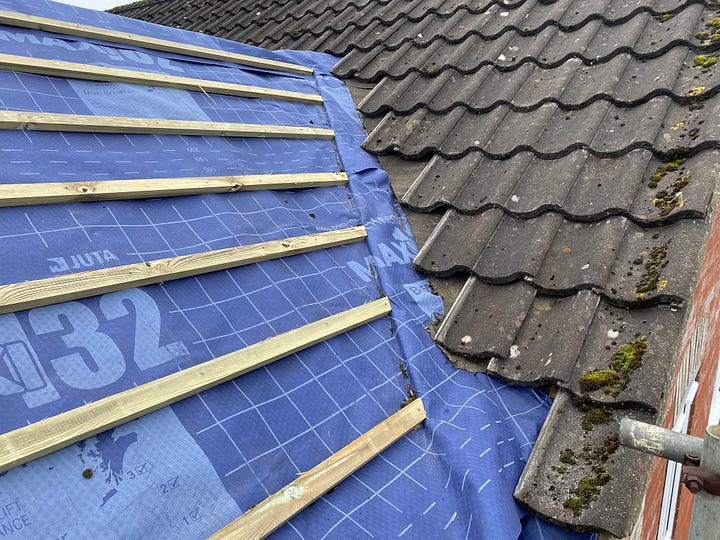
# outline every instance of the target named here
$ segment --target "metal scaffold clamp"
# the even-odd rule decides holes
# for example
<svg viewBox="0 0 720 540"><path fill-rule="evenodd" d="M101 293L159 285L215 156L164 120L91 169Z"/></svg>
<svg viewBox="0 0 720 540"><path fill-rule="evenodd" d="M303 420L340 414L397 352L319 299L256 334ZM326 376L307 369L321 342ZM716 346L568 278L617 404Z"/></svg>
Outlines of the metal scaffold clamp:
<svg viewBox="0 0 720 540"><path fill-rule="evenodd" d="M695 496L688 540L706 540L710 538L717 538L717 517L720 513L720 447L720 425L707 426L704 439L679 433L660 427L625 418L620 423L619 443L625 446L652 455L683 464L681 474L681 481Z"/></svg>
<svg viewBox="0 0 720 540"><path fill-rule="evenodd" d="M682 469L680 482L695 495L703 491L711 495L716 496L720 496L720 474L700 466L700 456L696 454L692 454L686 453Z"/></svg>

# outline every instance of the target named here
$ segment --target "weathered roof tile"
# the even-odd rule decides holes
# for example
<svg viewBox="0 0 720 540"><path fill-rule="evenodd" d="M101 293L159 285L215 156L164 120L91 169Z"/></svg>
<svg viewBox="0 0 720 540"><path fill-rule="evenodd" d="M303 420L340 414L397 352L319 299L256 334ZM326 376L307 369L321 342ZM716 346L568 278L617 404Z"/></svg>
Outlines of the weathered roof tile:
<svg viewBox="0 0 720 540"><path fill-rule="evenodd" d="M642 486L647 482L651 461L650 457L617 445L617 432L620 418L626 416L635 420L652 423L655 417L639 411L623 411L622 416L611 409L594 412L595 423L588 422L587 414L594 410L577 406L566 392L558 392L545 425L534 447L533 452L515 491L515 498L547 519L560 524L572 523L576 529L605 531L618 537L625 536L634 525L632 516L638 515L643 498ZM583 426L592 428L587 431Z"/></svg>
<svg viewBox="0 0 720 540"><path fill-rule="evenodd" d="M706 215L719 170L717 150L707 150L684 160L672 171L668 171L653 183L652 177L667 168L667 164L654 157L648 150L636 150L615 158L596 158L584 150L577 150L560 159L546 160L534 156L528 152L521 152L506 160L492 160L479 153L472 153L458 160L449 160L439 156L434 157L402 199L402 203L415 210L428 211L448 205L464 213L478 213L497 206L515 217L532 217L549 210L557 211L573 221L594 221L610 215L625 215L636 223L654 225L681 218L698 218ZM683 183L682 178L690 179L680 190L683 194L681 205L678 197L675 205L662 205L657 196L663 190L671 194L674 187ZM553 178L554 182L547 182L545 178Z"/></svg>
<svg viewBox="0 0 720 540"><path fill-rule="evenodd" d="M656 229L645 229L621 216L612 216L600 221L581 223L566 220L558 213L548 212L532 218L516 218L505 214L499 209L490 209L480 214L466 215L451 211L447 212L415 260L416 266L428 275L445 276L460 272L470 272L484 282L498 284L524 279L544 293L565 296L584 289L592 289L618 305L645 305L662 301L668 303L680 302L691 299L699 253L706 239L707 225L704 220L683 219Z"/></svg>

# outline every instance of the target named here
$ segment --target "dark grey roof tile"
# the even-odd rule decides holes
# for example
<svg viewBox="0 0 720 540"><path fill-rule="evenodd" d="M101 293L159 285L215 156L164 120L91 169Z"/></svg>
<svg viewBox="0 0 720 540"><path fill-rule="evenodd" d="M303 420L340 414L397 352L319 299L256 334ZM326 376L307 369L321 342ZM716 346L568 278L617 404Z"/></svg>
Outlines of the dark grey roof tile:
<svg viewBox="0 0 720 540"><path fill-rule="evenodd" d="M300 16L289 15L278 21L276 15L255 22L251 21L245 29L245 38L249 41L261 42L268 35L276 35L280 28L285 35L298 38L306 36L315 38L329 34L331 36L348 28L356 32L368 25L370 18L387 16L390 20L401 18L401 14L394 13L391 6L374 2L366 2L359 6L348 5L340 9L332 9L326 4L307 10Z"/></svg>
<svg viewBox="0 0 720 540"><path fill-rule="evenodd" d="M516 110L536 108L540 103L555 101L556 103L576 107L589 101L602 92L601 81L597 81L593 96L586 97L582 92L574 92L567 89L569 84L588 70L579 59L571 59L554 69L543 69L534 64L524 64L520 69L510 72L494 72L500 84L506 84L507 79L517 78L523 68L527 67L527 76L518 90L508 101ZM606 72L602 80L608 80L607 74L613 70L614 66L612 62L604 65ZM483 97L486 103L490 97L483 88Z"/></svg>
<svg viewBox="0 0 720 540"><path fill-rule="evenodd" d="M573 149L587 147L610 106L607 101L596 101L582 109L567 111L561 109L554 103L545 104L535 111L521 112L509 110L504 121L492 138L492 144L482 148L486 155L499 157L512 155L520 150L529 150L541 156L558 156L566 154Z"/></svg>
<svg viewBox="0 0 720 540"><path fill-rule="evenodd" d="M587 333L574 370L568 382L562 384L575 394L595 403L618 407L637 407L656 413L661 411L669 390L668 386L675 370L667 368L675 365L680 341L669 337L682 335L686 308L673 308L664 305L654 306L643 309L625 309L605 304L598 310Z"/></svg>
<svg viewBox="0 0 720 540"><path fill-rule="evenodd" d="M542 160L524 151L507 160L495 160L474 152L458 160L448 160L439 156L433 158L401 200L407 206L415 210L430 211L446 205L465 213L477 213L493 208L503 208L505 212L518 217L533 217L544 211L555 210L574 221L594 221L610 215L625 215L638 224L657 225L681 218L701 218L706 215L719 171L718 150L707 150L683 161L677 167L663 163L646 150L636 150L616 158L597 158L580 149L560 159Z"/></svg>
<svg viewBox="0 0 720 540"><path fill-rule="evenodd" d="M448 33L456 30L450 21L463 23L463 27L468 28L464 35L472 31L468 23L474 22L489 10L501 11L531 3L524 0L502 4L491 0L468 2L453 0L423 2L401 6L393 5L391 9L385 7L386 2L377 2L341 10L331 4L323 11L308 11L300 15L293 14L281 19L274 18L263 22L262 27L247 25L245 37L252 42L271 44L281 42L292 43L292 38L299 39L324 35L328 37L347 30L351 31L353 38L343 43L335 42L322 50L338 55L346 54L351 49L367 50L381 43L388 50L395 49L405 42L412 41L421 46L425 46L429 43L423 36L423 31L430 37L441 31L450 40ZM397 28L391 29L397 22Z"/></svg>
<svg viewBox="0 0 720 540"><path fill-rule="evenodd" d="M616 406L636 406L649 411L658 411L667 392L666 386L675 371L665 368L674 364L678 343L664 342L682 330L686 309L665 305L656 305L641 309L616 307L588 289L562 298L538 293L530 284L520 281L504 286L486 284L471 276L438 331L435 339L449 351L475 360L490 359L487 370L491 373L514 383L535 385L556 383L593 403ZM630 353L640 354L640 358L624 372L614 362L626 362Z"/></svg>
<svg viewBox="0 0 720 540"><path fill-rule="evenodd" d="M469 272L485 283L498 284L524 279L546 294L568 295L584 289L593 289L618 305L646 305L650 303L690 301L695 280L695 270L706 239L707 227L703 220L683 219L657 229L645 229L620 216L611 216L601 221L581 223L565 220L559 213L549 212L533 218L519 219L505 214L499 209L491 209L476 215L463 215L451 210L447 212L415 259L415 266L431 276L441 276Z"/></svg>
<svg viewBox="0 0 720 540"><path fill-rule="evenodd" d="M579 139L595 153L608 156L623 154L627 149L640 147L653 148L662 153L664 149L662 142L656 145L656 136L660 129L668 109L675 105L668 96L660 96L636 107L628 108L609 106L605 115L594 136L590 139ZM578 118L584 118L586 108L577 112ZM681 106L686 111L688 106ZM596 104L594 102L588 109ZM567 114L575 114L574 111Z"/></svg>
<svg viewBox="0 0 720 540"><path fill-rule="evenodd" d="M646 221L683 218L704 218L708 213L713 192L720 177L720 151L713 149L701 152L694 156L674 163L679 164L675 170L667 170L668 164L655 159L650 162L644 177L644 185L638 192L630 209L630 214Z"/></svg>
<svg viewBox="0 0 720 540"><path fill-rule="evenodd" d="M220 4L216 2L204 2L194 11L193 15L195 19L200 19L206 21L213 17L215 14L216 9L220 8Z"/></svg>
<svg viewBox="0 0 720 540"><path fill-rule="evenodd" d="M692 298L696 273L707 237L707 227L703 220L683 219L667 226L651 229L634 229L626 235L624 243L616 252L617 260L605 286L607 295L621 299L628 304L645 305L649 302L671 299L676 299L688 301Z"/></svg>
<svg viewBox="0 0 720 540"><path fill-rule="evenodd" d="M547 160L534 157L532 161L503 207L509 213L519 216L528 216L547 210L558 210L575 221L593 221L604 216L617 213L613 204L600 190L597 183L606 181L607 169L614 160L602 160L590 155L587 151L579 150L559 159ZM572 199L588 177L592 177L594 191L579 208L572 207ZM610 190L613 194L621 193L623 189L633 178L622 173L612 183L617 184ZM632 161L629 159L617 158L619 162ZM545 182L546 178L552 178L553 182ZM600 178L595 178L596 171Z"/></svg>
<svg viewBox="0 0 720 540"><path fill-rule="evenodd" d="M443 206L449 206L465 213L475 213L494 207L503 207L508 213L519 216L532 217L546 210L561 210L566 194L562 187L572 183L588 155L586 151L576 151L563 158L555 160L542 160L527 152L521 152L508 159L502 160L489 159L480 153L471 153L458 160L449 160L440 156L433 158L401 200L403 204L415 210L430 211ZM544 190L543 196L535 197L536 189ZM544 180L549 177L555 180L552 184Z"/></svg>
<svg viewBox="0 0 720 540"><path fill-rule="evenodd" d="M503 220L505 214L500 210L492 209L477 215L465 215L450 211L445 214L424 246L420 250L414 261L415 266L424 272L440 277L458 273L465 273L472 270ZM457 238L463 238L464 248L458 251ZM523 274L517 274L513 278L522 278ZM514 279L506 279L502 282L512 281Z"/></svg>
<svg viewBox="0 0 720 540"><path fill-rule="evenodd" d="M471 277L463 288L456 302L447 313L435 337L438 342L451 352L474 358L487 358L497 356L508 357L518 331L522 325L535 297L536 290L521 281L500 287L485 284Z"/></svg>
<svg viewBox="0 0 720 540"><path fill-rule="evenodd" d="M562 135L566 133L567 125L563 126L559 132L552 132L553 119L565 111L558 111L557 104L547 103L536 109L522 113L513 110L507 105L486 114L493 115L496 111L500 112L504 109L504 117L486 144L476 142L472 132L474 123L471 119L471 114L465 114L459 124L463 124L465 128L458 136L458 140L453 146L446 146L451 155L461 155L461 148L464 142L465 148L483 148L486 155L508 156L522 150L543 149L538 153L555 153L554 148L568 148L560 140ZM466 141L470 138L470 146ZM561 114L565 119L568 115Z"/></svg>
<svg viewBox="0 0 720 540"><path fill-rule="evenodd" d="M520 151L527 150L547 159L564 156L576 149L587 148L596 156L612 157L624 154L638 148L647 148L659 155L676 153L680 148L684 154L693 154L704 148L720 145L720 124L712 120L720 111L720 98L716 95L702 102L701 108L694 109L686 104L674 102L669 96L659 96L635 107L618 107L605 100L595 101L578 110L564 110L554 103L547 103L531 111L516 111L507 105L502 105L486 113L477 114L458 106L448 114L438 115L422 108L407 116L400 116L390 112L371 133L363 145L366 150L379 154L396 153L406 158L417 159L435 153L452 158L459 158L475 150L494 158L510 157Z"/></svg>
<svg viewBox="0 0 720 540"><path fill-rule="evenodd" d="M507 9L513 9L524 4L527 0L426 0L418 2L408 10L407 15L408 20L413 21L421 20L429 15L436 14L444 17L448 17L452 15L457 11L462 9L470 13L482 13L496 5L503 6Z"/></svg>
<svg viewBox="0 0 720 540"><path fill-rule="evenodd" d="M223 21L220 27L227 32L231 31L234 32L239 33L241 42L246 40L244 33L246 26L252 21L259 17L256 13L240 8L233 13L227 16Z"/></svg>
<svg viewBox="0 0 720 540"><path fill-rule="evenodd" d="M678 11L687 6L687 1L666 2L662 7L646 0L589 2L582 0L560 0L550 3L522 1L513 3L480 2L473 6L461 1L423 2L415 9L395 6L390 10L379 4L342 10L330 4L322 11L318 9L276 17L254 24L252 20L246 27L245 39L250 42L273 47L282 41L293 48L299 48L299 44L293 44L293 39L301 40L309 35L313 37L326 36L328 40L321 50L341 56L356 48L367 52L377 45L389 50L396 49L406 42L411 42L417 47L425 47L437 38L450 43L458 43L475 34L488 41L496 38L504 33L512 31L527 35L537 34L547 27L552 26L563 32L571 32L596 19L607 25L616 25L626 21L641 13L671 18ZM343 42L331 37L349 30L351 38ZM669 22L664 17L660 22Z"/></svg>
<svg viewBox="0 0 720 540"><path fill-rule="evenodd" d="M643 61L633 58L629 53L621 54L602 64L585 66L578 58L571 58L556 68L545 69L533 64L524 64L516 70L504 72L487 65L476 72L465 75L449 70L430 80L419 80L420 74L414 73L401 80L384 78L359 106L363 113L373 116L392 110L397 113L406 114L425 107L436 113L443 113L459 105L478 113L485 112L504 104L510 104L516 110L530 110L549 102L557 103L565 109L580 108L600 99L612 101L615 105L628 107L640 104L660 95L669 95L682 104L702 100L718 92L720 84L720 70L702 70L693 65L696 54L682 46L672 49L660 57Z"/></svg>
<svg viewBox="0 0 720 540"><path fill-rule="evenodd" d="M647 169L652 166L654 171L660 160L654 159L651 152L644 150L636 150L614 158L599 158L588 155L562 207L567 216L585 221L595 219L600 219L605 216L618 214L627 216L635 222L641 224L657 224L660 218L653 211L654 207L650 201L643 205L635 202L642 194L651 191L646 187ZM694 217L704 217L706 208L703 208L702 212Z"/></svg>
<svg viewBox="0 0 720 540"><path fill-rule="evenodd" d="M475 216L468 216L449 211L438 225L431 239L420 251L415 261L416 266L429 275L440 276L469 271L485 283L505 283L525 279L541 290L566 295L582 289L597 289L602 291L615 258L615 251L623 241L627 220L621 217L609 218L602 222L581 224L564 221L560 213L546 213L534 218L517 219L507 215L498 209L492 209ZM463 248L458 250L461 241Z"/></svg>
<svg viewBox="0 0 720 540"><path fill-rule="evenodd" d="M569 381L583 343L585 335L591 323L600 300L599 296L590 291L581 291L574 295L563 297L536 295L532 304L510 347L509 354L503 357L492 357L488 363L487 372L515 384L529 385L533 386L561 381ZM562 342L562 347L558 347L558 342Z"/></svg>
<svg viewBox="0 0 720 540"><path fill-rule="evenodd" d="M249 41L251 37L261 40L268 36L272 36L276 42L279 37L293 34L297 36L308 33L317 37L318 33L310 32L310 27L325 28L326 24L317 21L326 21L346 12L361 14L368 10L382 10L391 0L335 0L330 2L321 0L313 0L309 2L287 2L281 5L271 3L264 5L259 4L246 6L236 2L223 2L236 8L238 16L227 21L228 29L232 25L240 26L245 32L244 40ZM327 28L333 32L342 27Z"/></svg>
<svg viewBox="0 0 720 540"><path fill-rule="evenodd" d="M563 221L561 214L547 212L534 218L518 219L503 214L501 210L494 209L487 212L489 214L498 213L503 216L490 237L476 238L465 237L465 250L477 259L469 269L488 283L503 283L530 276L537 276L545 262L549 244L548 239L555 237ZM457 246L458 236L452 239L447 238L446 246L451 247L453 243ZM455 254L456 264L462 260ZM432 269L422 268L429 273L434 273Z"/></svg>
<svg viewBox="0 0 720 540"><path fill-rule="evenodd" d="M720 124L717 120L720 114L720 99L717 95L712 98L701 102L696 106L675 106L670 108L664 121L664 125L657 139L659 148L666 152L674 151L681 154L687 150L693 153L691 149L698 148L717 147L716 142L720 136ZM700 73L701 68L697 68Z"/></svg>
<svg viewBox="0 0 720 540"><path fill-rule="evenodd" d="M401 114L411 113L420 108L427 108L436 113L444 113L457 106L464 106L476 111L487 110L505 102L510 102L517 90L518 85L523 84L529 64L525 70L521 69L501 76L490 65L470 74L462 74L452 70L445 70L436 77L424 80L419 73L415 72L400 80L385 78L379 83L374 88L358 106L359 111L369 116L378 116L391 111ZM492 93L484 90L491 77L504 79L504 84L497 95Z"/></svg>
<svg viewBox="0 0 720 540"><path fill-rule="evenodd" d="M476 212L505 204L528 164L535 157L528 153L520 153L507 160L492 160L477 152L456 160L448 160L439 156L435 156L407 192L402 197L401 202L408 207L420 211L429 211L447 205L464 212Z"/></svg>
<svg viewBox="0 0 720 540"><path fill-rule="evenodd" d="M527 168L517 180L502 207L506 212L514 216L530 217L545 211L562 209L568 194L572 189L581 168L588 157L587 152L579 151L569 154L566 158L555 160L544 160L533 156ZM548 183L549 178L554 180Z"/></svg>
<svg viewBox="0 0 720 540"><path fill-rule="evenodd" d="M405 42L393 51L400 54L388 54L389 50L383 43L368 50L353 50L334 67L335 75L375 83L384 77L402 78L414 71L432 77L447 69L454 69L463 73L474 72L486 65L493 65L502 70L512 70L526 62L532 62L546 68L557 67L570 58L581 58L586 64L603 63L622 53L628 53L639 60L659 56L676 46L684 45L699 50L712 50L706 42L700 42L692 36L704 26L705 22L715 14L702 4L691 4L668 20L642 11L620 24L605 24L602 19L591 20L573 31L563 32L552 26L545 26L538 34L524 35L514 30L507 31L488 42L476 34L470 33L457 43L446 42L443 37L436 37L434 41L420 44Z"/></svg>
<svg viewBox="0 0 720 540"><path fill-rule="evenodd" d="M615 263L616 251L623 241L630 224L626 217L614 216L601 221L589 223L580 223L563 220L557 230L548 248L540 269L534 276L534 282L548 292L562 292L566 293L586 288L594 288L615 299L615 295L604 286ZM543 241L538 237L537 242Z"/></svg>
<svg viewBox="0 0 720 540"><path fill-rule="evenodd" d="M514 493L516 499L537 514L553 522L579 530L601 530L618 537L624 537L630 534L643 500L644 488L652 461L650 456L619 446L616 441L620 418L626 417L653 424L655 417L641 411L630 409L617 412L610 410L595 413L595 418L604 419L604 423L589 424L587 415L592 409L574 404L570 396L561 390L556 397ZM597 488L583 492L586 496L581 503L578 487L584 477L586 485Z"/></svg>

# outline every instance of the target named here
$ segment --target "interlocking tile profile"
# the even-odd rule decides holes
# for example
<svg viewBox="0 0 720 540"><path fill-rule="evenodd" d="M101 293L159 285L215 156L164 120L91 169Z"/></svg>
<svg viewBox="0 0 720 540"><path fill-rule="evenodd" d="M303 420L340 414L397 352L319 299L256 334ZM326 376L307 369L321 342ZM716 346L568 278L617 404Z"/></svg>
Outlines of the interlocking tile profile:
<svg viewBox="0 0 720 540"><path fill-rule="evenodd" d="M477 214L492 208L501 208L506 214L516 217L534 217L548 211L558 212L571 221L594 222L611 215L622 215L639 225L658 226L680 218L703 218L706 214L720 170L718 150L710 149L684 160L674 171L668 171L655 183L650 178L667 165L647 150L635 150L615 158L598 158L583 149L554 160L541 159L529 152L521 152L506 160L494 160L476 152L455 161L436 155L400 200L406 207L421 212L428 212L444 207L451 207L465 214ZM658 196L663 191L672 193L674 187L685 182L681 179L689 179L682 188L682 204L664 205Z"/></svg>
<svg viewBox="0 0 720 540"><path fill-rule="evenodd" d="M717 93L720 85L720 70L699 70L693 63L697 54L685 46L677 46L661 56L647 60L640 60L627 53L619 54L605 63L587 65L577 58L572 58L554 68L545 69L533 63L525 63L516 70L506 73L489 64L470 74L463 74L447 69L426 85L419 73L415 72L400 80L384 78L358 107L367 116L379 116L391 111L401 115L407 115L421 109L427 109L437 115L444 114L459 106L475 113L489 112L502 105L509 105L514 111L530 111L548 103L554 103L567 110L580 109L595 101L608 101L619 107L629 107L641 104L661 95L672 97L674 101L684 104L702 100Z"/></svg>
<svg viewBox="0 0 720 540"><path fill-rule="evenodd" d="M334 69L335 74L342 77L352 77L362 81L375 82L385 77L402 78L415 71L432 78L448 68L463 73L471 73L486 65L492 65L504 71L514 70L524 63L531 62L546 68L558 66L570 58L580 58L585 63L603 63L626 51L638 58L647 59L658 56L676 46L685 45L702 50L712 50L712 45L701 44L694 36L705 29L705 21L713 19L714 10L699 3L689 5L668 20L643 11L619 24L607 24L601 19L593 19L571 32L563 32L551 24L536 34L528 35L512 30L503 33L496 39L488 41L477 34L468 34L465 39L456 43L437 37L428 45L418 45L413 41L405 43L397 49L388 50L381 44L368 51L356 49L347 54Z"/></svg>
<svg viewBox="0 0 720 540"><path fill-rule="evenodd" d="M595 101L578 110L564 110L555 103L548 103L528 112L515 111L509 105L501 105L487 113L479 114L457 107L447 114L434 114L424 108L404 117L390 112L370 134L363 146L367 150L380 155L394 153L410 159L417 159L436 154L453 159L461 158L471 152L480 152L492 158L501 159L526 151L547 159L562 157L578 149L588 149L593 155L605 157L621 156L637 148L648 148L658 155L666 155L677 148L684 148L691 155L704 148L720 145L720 127L714 119L720 114L720 95L703 102L704 108L692 110L685 104L677 103L667 96L660 96L631 108L620 107L603 100Z"/></svg>
<svg viewBox="0 0 720 540"><path fill-rule="evenodd" d="M436 338L446 349L455 353L478 358L489 358L488 371L510 382L535 386L548 383L555 383L592 403L631 407L657 412L664 402L663 394L673 372L663 368L672 364L676 348L668 344L668 337L682 330L686 307L661 304L632 309L615 306L589 289L566 297L543 295L528 283L518 282L505 286L489 285L471 277L439 329ZM592 389L580 382L586 374L609 369L616 353L622 348L644 338L645 349L641 364L634 369L625 386L621 384L607 392L605 385Z"/></svg>
<svg viewBox="0 0 720 540"><path fill-rule="evenodd" d="M589 288L616 304L626 306L678 302L691 297L694 286L697 255L706 241L706 226L704 220L683 219L664 227L644 229L621 216L613 216L591 223L579 223L566 220L558 213L548 212L533 218L516 218L505 214L499 209L492 209L477 215L463 215L452 211L447 213L415 260L416 267L431 276L446 276L456 273L471 273L484 283L501 284L524 280L542 293L563 296Z"/></svg>
<svg viewBox="0 0 720 540"><path fill-rule="evenodd" d="M563 525L573 521L575 529L605 531L617 537L624 537L634 524L631 519L639 513L644 493L641 488L647 480L651 463L651 457L617 445L618 424L621 418L626 417L643 422L654 423L656 416L639 411L616 411L612 409L577 407L568 393L560 391L557 396L515 491L515 497L532 510L549 520Z"/></svg>
<svg viewBox="0 0 720 540"><path fill-rule="evenodd" d="M486 40L492 40L509 31L515 31L524 35L536 34L546 27L553 26L564 32L570 32L596 18L607 24L619 24L640 12L662 15L678 10L685 2L677 0L651 5L647 1L613 2L608 1L591 3L581 0L559 0L547 3L527 1L503 2L446 2L433 9L417 10L411 4L387 6L372 4L362 8L362 14L348 10L330 12L329 8L314 20L283 21L286 25L279 33L274 26L280 21L271 20L246 31L245 36L249 42L268 48L298 48L307 46L337 55L344 55L355 49L366 52L379 45L386 50L395 50L408 41L419 47L427 46L435 39L442 39L450 43L457 43L474 34Z"/></svg>
<svg viewBox="0 0 720 540"><path fill-rule="evenodd" d="M617 447L618 422L622 415L651 422L661 420L675 367L720 184L720 5L698 0L334 0L262 0L251 2L208 0L148 0L114 12L272 48L314 49L342 56L333 71L356 88L369 88L357 101L370 129L364 148L384 157L394 187L411 185L397 193L412 223L437 223L415 262L446 300L446 312L434 338L459 364L485 366L488 372L514 384L560 388L515 494L520 503L550 520L575 529L606 531L620 537L629 534L638 513L651 461L640 454Z"/></svg>

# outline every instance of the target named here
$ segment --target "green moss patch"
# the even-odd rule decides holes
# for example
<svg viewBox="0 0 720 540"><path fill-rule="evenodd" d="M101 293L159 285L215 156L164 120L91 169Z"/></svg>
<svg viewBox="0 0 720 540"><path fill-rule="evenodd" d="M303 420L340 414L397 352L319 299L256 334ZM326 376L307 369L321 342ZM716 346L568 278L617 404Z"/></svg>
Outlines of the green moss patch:
<svg viewBox="0 0 720 540"><path fill-rule="evenodd" d="M680 159L684 160L690 153L690 148L682 146L677 146L670 149L665 153L664 158L666 162L674 161Z"/></svg>
<svg viewBox="0 0 720 540"><path fill-rule="evenodd" d="M712 33L708 31L704 31L698 32L695 36L698 40L705 41L709 40L714 43L720 40L720 30L716 30L716 31Z"/></svg>
<svg viewBox="0 0 720 540"><path fill-rule="evenodd" d="M584 414L581 420L581 425L585 431L591 431L595 425L601 424L605 424L611 421L613 417L611 410L604 407L597 407L581 397L574 394L571 398L574 405ZM640 260L638 264L643 263Z"/></svg>
<svg viewBox="0 0 720 540"><path fill-rule="evenodd" d="M593 371L582 376L579 381L580 390L584 393L598 390L602 390L606 393L616 396L622 391L626 389L630 382L632 372L642 365L642 360L648 348L649 342L644 336L634 342L625 344L616 351L608 369ZM595 413L599 418L603 413Z"/></svg>
<svg viewBox="0 0 720 540"><path fill-rule="evenodd" d="M690 182L690 176L685 176L678 179L674 182L669 190L661 190L656 193L652 203L660 210L661 216L666 216L676 209L682 207L684 203L682 189Z"/></svg>
<svg viewBox="0 0 720 540"><path fill-rule="evenodd" d="M582 419L581 424L585 431L591 431L595 425L608 423L612 418L612 413L608 409L602 408L593 408L586 412Z"/></svg>
<svg viewBox="0 0 720 540"><path fill-rule="evenodd" d="M657 191L653 199L653 203L660 211L661 216L667 216L675 210L683 206L684 202L682 190L691 180L691 176L686 174L676 179L668 188ZM659 183L669 174L677 172L681 176L685 170L683 164L685 160L682 158L677 158L658 166L654 173L651 174L648 180L648 187L652 189L657 188ZM690 131L690 136L694 141L699 135L699 128Z"/></svg>
<svg viewBox="0 0 720 540"><path fill-rule="evenodd" d="M576 464L577 462L575 455L572 449L568 448L560 452L559 460L563 463L571 465Z"/></svg>
<svg viewBox="0 0 720 540"><path fill-rule="evenodd" d="M590 464L598 464L603 463L619 448L619 437L618 433L614 433L605 439L603 445L594 447L587 445L583 448L583 454L582 456L585 461Z"/></svg>
<svg viewBox="0 0 720 540"><path fill-rule="evenodd" d="M681 158L673 160L667 163L662 164L658 166L654 173L649 176L648 183L649 188L655 188L658 184L668 173L678 171L684 162L685 160Z"/></svg>
<svg viewBox="0 0 720 540"><path fill-rule="evenodd" d="M657 289L660 282L660 277L662 270L667 264L667 256L670 240L663 244L652 248L648 259L646 263L644 272L637 284L635 288L635 297L639 299L643 298L646 294Z"/></svg>
<svg viewBox="0 0 720 540"><path fill-rule="evenodd" d="M713 66L718 62L718 58L713 56L697 55L694 59L694 65L702 68L707 69Z"/></svg>
<svg viewBox="0 0 720 540"><path fill-rule="evenodd" d="M575 488L570 491L570 496L563 501L563 506L572 511L577 518L591 503L599 497L602 487L608 483L612 478L607 472L603 465L618 448L618 434L615 433L605 439L603 445L596 447L586 446L583 451L583 458L591 467L591 473L580 478Z"/></svg>
<svg viewBox="0 0 720 540"><path fill-rule="evenodd" d="M609 369L605 369L588 373L581 377L579 382L581 393L589 392L601 389L602 388L610 388L620 381L620 375L615 370Z"/></svg>

